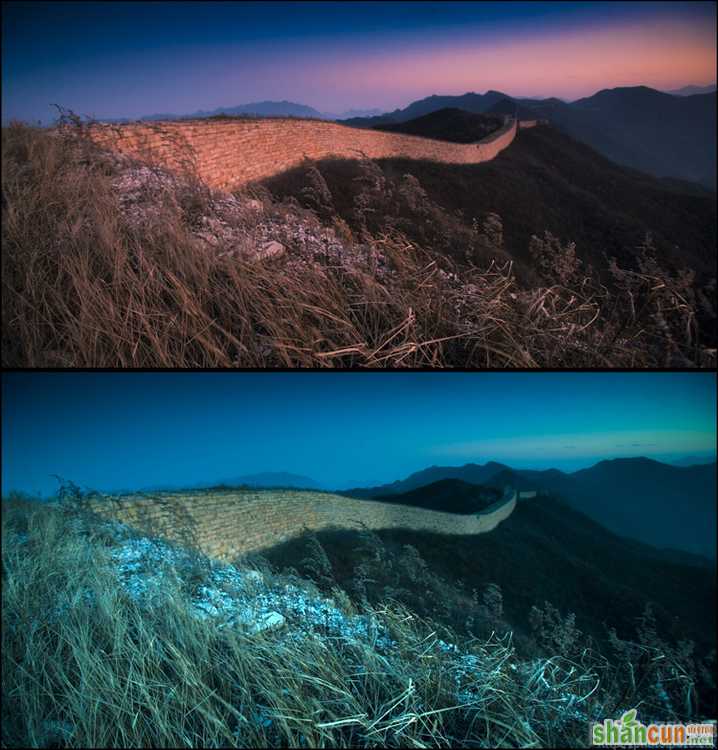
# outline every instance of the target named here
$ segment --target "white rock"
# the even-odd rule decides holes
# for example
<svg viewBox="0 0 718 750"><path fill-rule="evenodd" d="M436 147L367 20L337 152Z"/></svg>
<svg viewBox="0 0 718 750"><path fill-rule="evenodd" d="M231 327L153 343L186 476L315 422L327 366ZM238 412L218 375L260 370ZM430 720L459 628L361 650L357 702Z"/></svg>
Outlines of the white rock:
<svg viewBox="0 0 718 750"><path fill-rule="evenodd" d="M260 583L264 580L262 575L259 571L252 570L245 572L245 578L256 583Z"/></svg>
<svg viewBox="0 0 718 750"><path fill-rule="evenodd" d="M258 211L263 211L263 204L259 201L255 199L249 199L246 204L248 208Z"/></svg>
<svg viewBox="0 0 718 750"><path fill-rule="evenodd" d="M283 627L285 623L285 618L277 612L272 611L265 614L258 618L249 628L249 632L256 633L264 631L277 629Z"/></svg>

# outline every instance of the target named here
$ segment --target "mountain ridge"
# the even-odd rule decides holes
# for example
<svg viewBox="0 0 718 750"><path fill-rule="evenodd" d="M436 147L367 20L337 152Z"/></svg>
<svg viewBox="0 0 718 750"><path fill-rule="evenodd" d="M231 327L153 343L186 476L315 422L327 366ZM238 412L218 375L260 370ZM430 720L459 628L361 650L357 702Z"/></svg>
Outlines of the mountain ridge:
<svg viewBox="0 0 718 750"><path fill-rule="evenodd" d="M540 470L516 469L492 461L484 465L468 464L461 467L434 467L414 473L405 479L376 488L359 488L338 493L353 497L374 498L380 495L386 499L446 478L498 487L511 483L518 491L532 489L561 498L566 504L613 531L657 548L666 548L714 559L716 555L715 524L716 516L715 493L715 463L687 466L676 466L644 457L604 459L590 467L568 473L555 469ZM651 517L644 517L640 504L632 502L636 495L653 497ZM686 516L693 520L691 528L685 525ZM478 482L469 477L480 477L482 481Z"/></svg>
<svg viewBox="0 0 718 750"><path fill-rule="evenodd" d="M483 95L471 92L458 96L433 95L411 103L406 107L371 118L354 118L344 121L349 125L363 127L402 122L448 106L482 114L497 106L510 109L512 105L520 109L520 117L546 119L570 136L585 143L617 163L640 170L657 177L676 178L698 183L714 191L716 186L715 155L716 91L679 96L643 86L603 88L590 96L567 102L554 97L543 99L517 99L501 92L490 90Z"/></svg>

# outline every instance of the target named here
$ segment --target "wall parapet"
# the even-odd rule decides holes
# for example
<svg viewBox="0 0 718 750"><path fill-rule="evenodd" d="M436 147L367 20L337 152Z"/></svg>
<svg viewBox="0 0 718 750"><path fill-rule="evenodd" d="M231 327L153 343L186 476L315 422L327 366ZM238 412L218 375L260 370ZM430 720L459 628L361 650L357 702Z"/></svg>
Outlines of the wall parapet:
<svg viewBox="0 0 718 750"><path fill-rule="evenodd" d="M263 179L297 166L305 159L317 160L330 157L379 159L400 157L449 163L475 164L491 160L515 139L519 123L513 118L496 131L475 143L463 144L398 133L355 128L333 122L286 118L263 118L246 120L191 120L114 125L94 124L88 128L89 135L98 145L177 171L191 166L203 181L215 188L232 190L254 181Z"/></svg>
<svg viewBox="0 0 718 750"><path fill-rule="evenodd" d="M505 493L503 499L480 514L462 515L395 504L306 491L251 491L191 493L160 493L154 497L132 496L94 500L89 505L90 510L105 518L117 520L144 532L180 543L191 543L210 557L227 560L247 554L256 553L302 534L305 530L318 531L333 528L355 529L365 527L373 530L399 528L453 535L469 535L486 533L510 516L516 506L517 494L513 489Z"/></svg>

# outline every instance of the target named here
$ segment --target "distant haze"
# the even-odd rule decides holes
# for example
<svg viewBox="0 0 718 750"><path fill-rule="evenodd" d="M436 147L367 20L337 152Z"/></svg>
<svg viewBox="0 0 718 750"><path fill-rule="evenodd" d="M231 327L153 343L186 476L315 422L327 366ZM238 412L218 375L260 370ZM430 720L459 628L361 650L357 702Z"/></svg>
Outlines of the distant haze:
<svg viewBox="0 0 718 750"><path fill-rule="evenodd" d="M2 30L2 119L49 120L54 116L53 102L87 116L106 118L135 118L156 112L186 113L257 101L290 99L331 114L356 109L391 110L433 93L457 94L494 88L516 96L578 98L608 87L644 85L667 91L716 81L716 5L708 2L530 2L305 3L125 2L82 3L55 1L5 3Z"/></svg>

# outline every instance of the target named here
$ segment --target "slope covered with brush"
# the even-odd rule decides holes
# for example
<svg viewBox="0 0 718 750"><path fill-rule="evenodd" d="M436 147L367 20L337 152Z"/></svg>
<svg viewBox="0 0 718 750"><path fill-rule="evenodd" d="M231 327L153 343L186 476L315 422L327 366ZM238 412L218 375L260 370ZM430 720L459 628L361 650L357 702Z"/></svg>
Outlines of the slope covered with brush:
<svg viewBox="0 0 718 750"><path fill-rule="evenodd" d="M118 367L236 367L315 366L544 367L710 365L716 358L708 335L713 293L688 273L666 270L661 252L648 241L641 252L625 251L626 262L595 273L577 256L596 253L595 245L576 246L545 231L541 225L564 210L559 206L545 216L508 197L536 190L537 172L526 189L513 177L493 185L485 172L461 169L437 173L434 164L379 164L364 161L304 167L268 185L233 195L209 190L191 169L176 175L102 151L88 140L83 123L75 121L58 134L17 124L2 130L2 353L5 366ZM695 219L680 246L687 263L705 256L703 236L712 232L702 199L686 195L682 207ZM595 226L601 237L610 232L612 215L597 213ZM481 212L497 201L508 210L506 226L498 214ZM539 232L522 250L517 244L529 227ZM581 204L585 190L565 185L566 192ZM456 204L467 199L471 213L457 215ZM670 218L674 195L663 194ZM644 227L631 220L632 238ZM408 168L430 186L433 198Z"/></svg>

